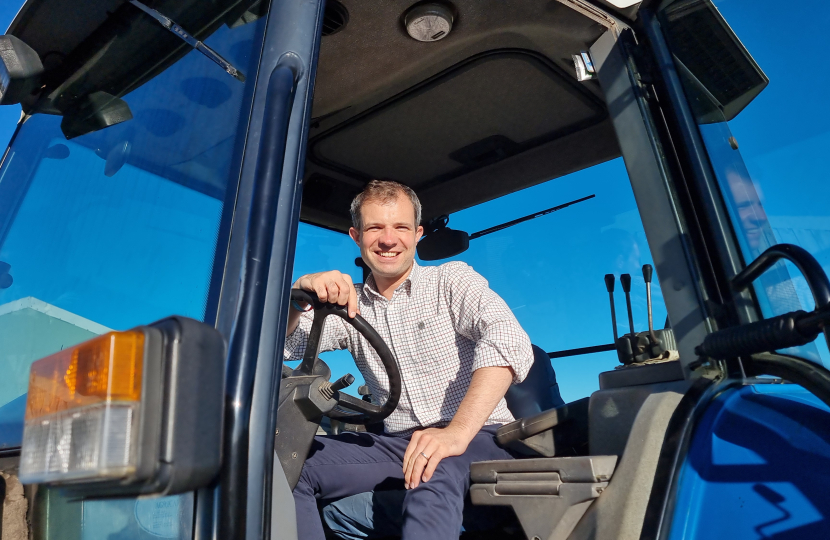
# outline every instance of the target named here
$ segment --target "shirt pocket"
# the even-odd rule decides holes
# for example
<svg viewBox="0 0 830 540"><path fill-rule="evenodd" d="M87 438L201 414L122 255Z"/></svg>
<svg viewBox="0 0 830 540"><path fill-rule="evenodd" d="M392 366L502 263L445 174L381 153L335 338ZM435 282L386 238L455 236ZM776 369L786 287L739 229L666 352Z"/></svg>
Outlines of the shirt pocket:
<svg viewBox="0 0 830 540"><path fill-rule="evenodd" d="M450 316L448 312L441 312L437 314L433 313L426 317L419 317L414 320L415 349L416 353L415 362L423 371L429 372L457 358L456 334Z"/></svg>

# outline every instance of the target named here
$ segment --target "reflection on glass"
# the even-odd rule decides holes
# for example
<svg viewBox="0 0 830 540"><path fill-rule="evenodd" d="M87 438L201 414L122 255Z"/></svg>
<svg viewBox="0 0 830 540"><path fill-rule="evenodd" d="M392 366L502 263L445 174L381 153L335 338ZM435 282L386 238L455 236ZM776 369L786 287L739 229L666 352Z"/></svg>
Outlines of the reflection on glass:
<svg viewBox="0 0 830 540"><path fill-rule="evenodd" d="M217 283L210 282L215 262L221 264L225 246L217 244L230 220L224 201L234 199L265 19L259 18L269 2L258 3L257 13L234 13L241 18L220 26L214 9L227 18L226 2L208 3L184 2L177 5L177 17L190 21L211 48L250 76L243 84L196 50L186 53L165 29L153 23L130 25L117 40L119 47L140 46L121 55L122 62L137 62L154 53L149 66L125 67L113 60L73 82L98 100L102 74L109 73L106 90L118 94L107 103L129 108L129 117L104 128L86 121L84 116L35 114L25 121L0 167L0 363L5 371L0 383L0 448L19 446L30 363L38 359L112 329L122 330L176 314L203 320L217 304ZM40 489L33 502L35 539L124 540L191 537L193 496L76 502L57 490ZM137 10L128 4L120 10Z"/></svg>
<svg viewBox="0 0 830 540"><path fill-rule="evenodd" d="M738 148L741 137L735 137L727 123L764 89L764 93L733 121L737 125L756 114L754 132L765 134L756 143L767 145L770 138L782 137L789 142L791 137L799 135L794 131L774 133L769 119L777 115L779 109L791 100L791 94L809 87L791 77L791 66L784 61L778 73L770 73L772 82L766 90L765 76L754 61L743 53L742 45L732 37L718 10L710 0L694 0L690 2L666 1L661 9L661 22L688 100L696 119L731 218L745 262L750 262L770 246L783 242L801 245L819 258L826 270L830 270L825 248L830 242L814 241L829 238L830 227L817 236L813 231L794 231L785 225L802 225L806 220L791 219L802 213L804 205L813 206L811 190L817 195L825 188L808 175L797 174L808 163L817 159L817 154L804 151L779 164L775 180L775 198L764 200L764 193L756 175L751 175ZM777 264L755 281L754 287L763 316L769 317L801 309L812 309L813 301L805 282L797 270L782 262ZM784 351L818 361L830 362L825 345L814 343ZM777 92L781 85L792 87L779 96L774 106L763 108L764 96L770 92ZM744 2L742 7L735 6L735 21L748 10L763 14L755 3ZM701 28L716 29L720 39L701 39ZM803 103L786 120L789 125L796 118L804 118ZM786 214L779 217L769 211L771 202ZM800 23L791 30L801 36L808 34ZM757 33L763 25L753 24L746 31ZM830 214L824 203L819 213L822 217ZM815 21L815 14L804 11L803 17ZM814 96L817 105L824 105L824 96ZM767 27L776 27L778 19L770 18ZM758 47L767 40L759 35ZM759 150L749 147L750 156ZM760 49L749 47L753 55ZM815 186L798 193L806 185ZM819 220L812 219L811 225L819 224ZM776 48L775 57L782 57Z"/></svg>
<svg viewBox="0 0 830 540"><path fill-rule="evenodd" d="M133 500L129 499L113 501L83 501L83 519L82 540L148 540L161 538L187 540L192 539L192 526L191 517L193 509L193 494L186 495Z"/></svg>
<svg viewBox="0 0 830 540"><path fill-rule="evenodd" d="M732 219L745 260L752 261L768 248L778 243L756 187L749 174L739 152L731 147L728 141L732 135L726 122L700 125L700 130L708 151ZM766 317L803 309L789 272L783 263L779 263L765 273L756 281L755 285L762 311ZM809 345L801 348L802 353L809 354L814 360L818 360L818 353L814 346Z"/></svg>

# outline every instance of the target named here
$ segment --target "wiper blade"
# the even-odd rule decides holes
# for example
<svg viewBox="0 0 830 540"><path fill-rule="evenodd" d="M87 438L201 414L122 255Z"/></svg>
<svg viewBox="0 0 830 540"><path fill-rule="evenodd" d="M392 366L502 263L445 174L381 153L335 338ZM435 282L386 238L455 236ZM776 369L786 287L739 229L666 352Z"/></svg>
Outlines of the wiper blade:
<svg viewBox="0 0 830 540"><path fill-rule="evenodd" d="M595 197L595 193L588 196L575 200L538 212L486 229L469 235L469 239L472 240L491 233L496 232L529 220L549 214Z"/></svg>
<svg viewBox="0 0 830 540"><path fill-rule="evenodd" d="M197 40L171 19L157 11L143 4L137 0L130 0L130 3L152 17L171 32L177 36L193 48L201 53L221 67L226 72L238 80L244 83L245 79L244 74L212 49L201 41Z"/></svg>

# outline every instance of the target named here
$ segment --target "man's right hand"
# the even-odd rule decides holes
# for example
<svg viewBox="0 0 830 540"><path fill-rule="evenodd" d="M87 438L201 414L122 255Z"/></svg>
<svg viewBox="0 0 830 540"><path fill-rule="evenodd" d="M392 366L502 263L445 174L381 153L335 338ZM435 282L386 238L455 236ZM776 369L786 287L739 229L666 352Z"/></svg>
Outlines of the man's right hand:
<svg viewBox="0 0 830 540"><path fill-rule="evenodd" d="M335 270L301 276L292 287L316 293L320 301L346 306L350 317L354 317L359 311L356 291L351 276Z"/></svg>

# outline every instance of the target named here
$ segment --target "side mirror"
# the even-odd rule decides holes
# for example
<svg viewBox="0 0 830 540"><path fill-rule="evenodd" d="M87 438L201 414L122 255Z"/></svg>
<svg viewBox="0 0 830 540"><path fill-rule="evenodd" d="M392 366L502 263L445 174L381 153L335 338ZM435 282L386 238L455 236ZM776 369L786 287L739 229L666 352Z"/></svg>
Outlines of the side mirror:
<svg viewBox="0 0 830 540"><path fill-rule="evenodd" d="M0 36L0 105L8 105L20 103L38 88L41 75L44 70L42 63L37 53L30 47L22 41L11 35Z"/></svg>
<svg viewBox="0 0 830 540"><path fill-rule="evenodd" d="M59 486L79 497L134 496L145 494L169 495L191 491L208 485L219 472L226 344L221 334L209 325L182 317L172 317L149 325L122 332L111 332L34 362L31 367L19 475L21 482Z"/></svg>
<svg viewBox="0 0 830 540"><path fill-rule="evenodd" d="M416 248L418 255L422 260L429 261L445 259L459 254L465 251L469 248L469 244L470 238L467 232L444 227L428 234L419 242Z"/></svg>

